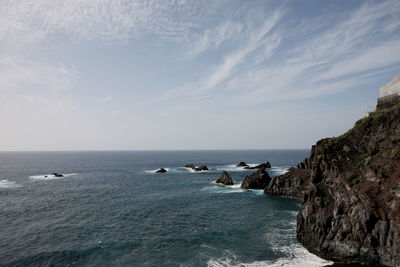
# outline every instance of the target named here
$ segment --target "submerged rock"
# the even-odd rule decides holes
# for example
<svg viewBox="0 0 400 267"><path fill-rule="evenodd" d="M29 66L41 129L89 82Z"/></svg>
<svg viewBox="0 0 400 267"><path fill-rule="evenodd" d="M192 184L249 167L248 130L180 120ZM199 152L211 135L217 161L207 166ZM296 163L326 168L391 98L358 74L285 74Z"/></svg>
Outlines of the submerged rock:
<svg viewBox="0 0 400 267"><path fill-rule="evenodd" d="M235 166L240 167L246 167L249 165L247 164L246 163L242 161L242 162L239 163Z"/></svg>
<svg viewBox="0 0 400 267"><path fill-rule="evenodd" d="M264 168L262 168L251 174L245 177L241 185L242 190L243 189L263 189L270 183L271 179L271 178Z"/></svg>
<svg viewBox="0 0 400 267"><path fill-rule="evenodd" d="M245 169L260 169L271 168L271 165L269 161L265 162L267 163L263 163L253 167L247 166L243 168Z"/></svg>
<svg viewBox="0 0 400 267"><path fill-rule="evenodd" d="M220 183L226 185L232 185L234 184L231 176L225 171L223 171L221 175L217 181L216 182L216 183Z"/></svg>
<svg viewBox="0 0 400 267"><path fill-rule="evenodd" d="M168 171L166 169L162 168L159 169L155 172L158 173L165 173Z"/></svg>

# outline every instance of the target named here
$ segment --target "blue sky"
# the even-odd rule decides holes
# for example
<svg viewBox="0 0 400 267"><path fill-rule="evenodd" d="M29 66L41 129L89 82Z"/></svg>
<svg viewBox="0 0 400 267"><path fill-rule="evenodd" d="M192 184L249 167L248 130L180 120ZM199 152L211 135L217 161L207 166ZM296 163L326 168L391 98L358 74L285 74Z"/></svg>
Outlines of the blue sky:
<svg viewBox="0 0 400 267"><path fill-rule="evenodd" d="M0 134L0 150L119 150L142 149L273 149L308 148L321 138L339 135L352 126L365 112L373 110L378 94L378 89L400 73L400 1L259 1L139 0L135 1L111 0L38 0L34 1L0 0L0 119L2 123Z"/></svg>

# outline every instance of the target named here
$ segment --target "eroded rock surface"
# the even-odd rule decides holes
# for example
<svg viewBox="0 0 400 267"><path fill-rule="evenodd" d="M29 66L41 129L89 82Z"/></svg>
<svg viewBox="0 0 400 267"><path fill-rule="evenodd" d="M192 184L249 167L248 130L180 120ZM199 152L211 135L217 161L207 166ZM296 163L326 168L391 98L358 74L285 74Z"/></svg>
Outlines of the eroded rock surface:
<svg viewBox="0 0 400 267"><path fill-rule="evenodd" d="M253 173L252 174L245 177L241 185L242 190L243 189L263 189L268 185L271 180L271 178L264 168L262 168Z"/></svg>
<svg viewBox="0 0 400 267"><path fill-rule="evenodd" d="M225 171L223 171L221 175L217 181L215 182L218 183L225 185L232 185L234 184L231 176Z"/></svg>
<svg viewBox="0 0 400 267"><path fill-rule="evenodd" d="M352 129L339 137L320 140L312 149L311 156L304 162L298 165L298 170L308 171L310 175L310 183L304 194L301 209L298 215L297 230L297 238L309 251L328 259L344 262L363 262L371 265L400 266L400 106L398 105L390 109L372 113L367 117L358 121ZM280 193L280 187L275 185L286 182L282 176L275 184L271 184L267 192Z"/></svg>

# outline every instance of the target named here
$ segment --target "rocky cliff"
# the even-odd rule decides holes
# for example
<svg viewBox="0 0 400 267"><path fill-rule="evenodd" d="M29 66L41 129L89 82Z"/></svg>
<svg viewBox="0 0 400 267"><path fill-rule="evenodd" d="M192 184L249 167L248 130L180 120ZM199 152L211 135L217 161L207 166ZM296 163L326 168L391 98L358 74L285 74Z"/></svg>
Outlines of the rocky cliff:
<svg viewBox="0 0 400 267"><path fill-rule="evenodd" d="M272 180L265 189L266 193L295 196L303 195L303 202L298 216L297 231L297 238L304 246L314 253L328 259L344 262L363 262L371 265L400 266L400 104L389 109L377 111L358 121L352 129L338 137L320 140L313 147L309 158L285 175Z"/></svg>

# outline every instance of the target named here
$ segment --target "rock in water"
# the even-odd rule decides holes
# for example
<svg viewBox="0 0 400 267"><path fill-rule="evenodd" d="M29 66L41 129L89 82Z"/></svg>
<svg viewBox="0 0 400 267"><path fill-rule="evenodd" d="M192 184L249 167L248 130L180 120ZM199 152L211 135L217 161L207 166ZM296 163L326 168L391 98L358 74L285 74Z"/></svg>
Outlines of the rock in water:
<svg viewBox="0 0 400 267"><path fill-rule="evenodd" d="M188 164L183 167L187 168L194 169L196 168L195 165L191 164Z"/></svg>
<svg viewBox="0 0 400 267"><path fill-rule="evenodd" d="M209 170L207 166L203 165L202 165L198 167L194 166L196 165L190 164L188 164L183 167L188 168L189 168L197 172L201 171L205 171Z"/></svg>
<svg viewBox="0 0 400 267"><path fill-rule="evenodd" d="M271 165L269 161L265 162L267 163L263 163L253 167L247 166L244 167L244 169L260 169L271 168Z"/></svg>
<svg viewBox="0 0 400 267"><path fill-rule="evenodd" d="M158 173L165 173L168 171L166 169L162 168L159 169L155 172Z"/></svg>
<svg viewBox="0 0 400 267"><path fill-rule="evenodd" d="M239 163L235 166L240 167L247 167L248 165L244 162L243 161Z"/></svg>
<svg viewBox="0 0 400 267"><path fill-rule="evenodd" d="M193 169L198 172L201 171L205 171L209 170L207 166L203 165L195 168Z"/></svg>
<svg viewBox="0 0 400 267"><path fill-rule="evenodd" d="M270 183L271 179L269 175L265 170L265 168L261 168L252 174L248 176L245 177L241 185L242 190L243 189L264 189Z"/></svg>
<svg viewBox="0 0 400 267"><path fill-rule="evenodd" d="M220 183L226 185L232 185L234 184L232 179L230 175L225 171L223 171L221 175L217 181L216 182L216 183Z"/></svg>

